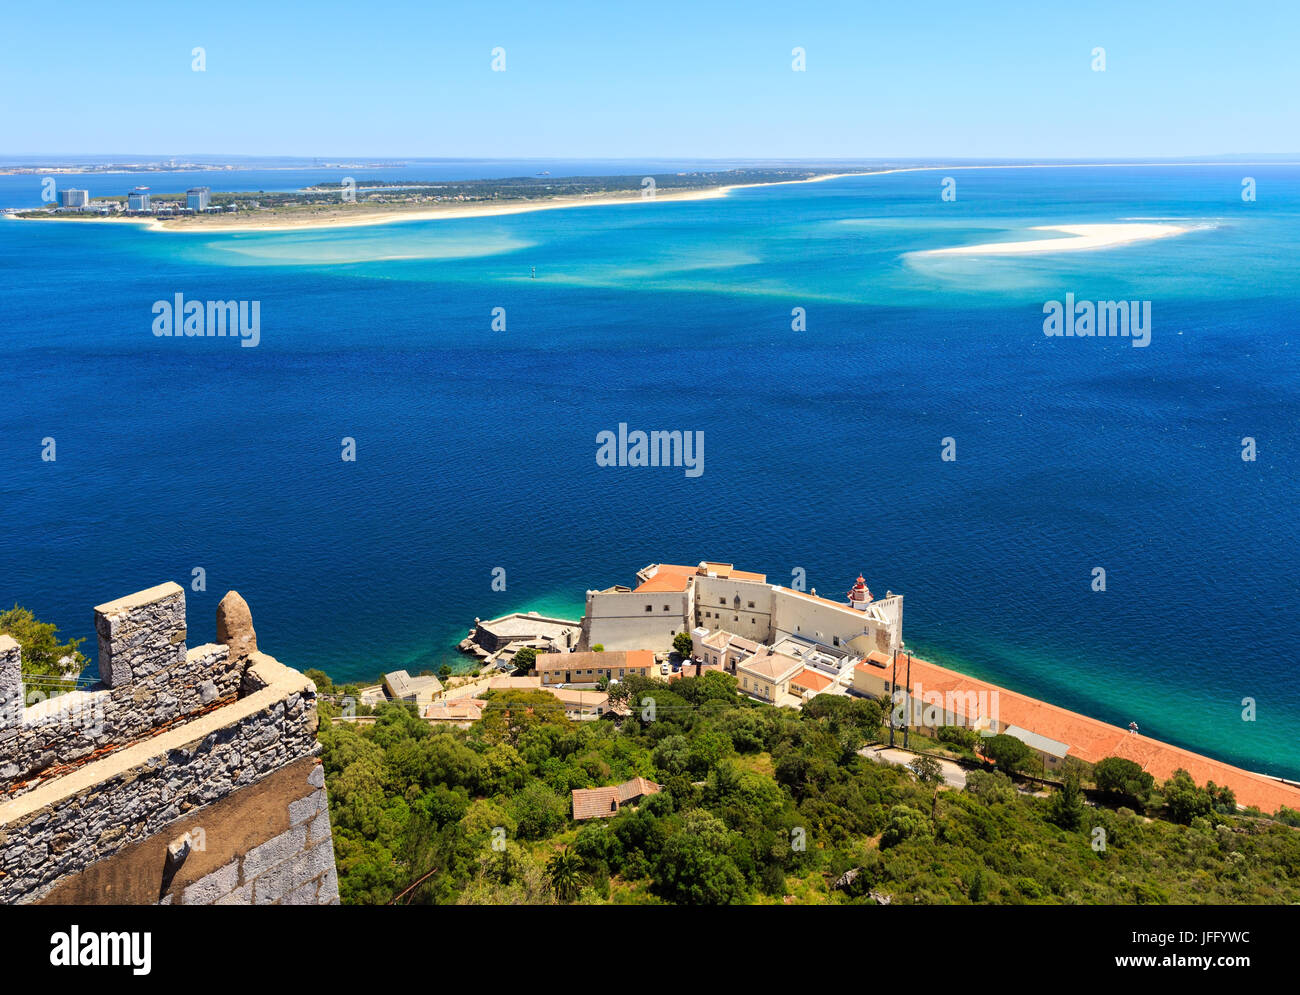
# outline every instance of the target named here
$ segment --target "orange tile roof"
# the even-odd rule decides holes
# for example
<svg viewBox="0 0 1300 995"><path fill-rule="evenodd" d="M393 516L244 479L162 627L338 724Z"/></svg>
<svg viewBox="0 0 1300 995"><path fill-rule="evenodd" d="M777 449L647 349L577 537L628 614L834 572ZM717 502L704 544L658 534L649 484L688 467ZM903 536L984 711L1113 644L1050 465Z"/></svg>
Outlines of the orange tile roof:
<svg viewBox="0 0 1300 995"><path fill-rule="evenodd" d="M1159 780L1167 780L1178 767L1187 770L1200 785L1212 779L1218 785L1231 787L1239 803L1272 813L1282 806L1300 810L1300 788L1227 764L1030 697L913 657L911 661L912 688L923 696L932 692L954 692L997 693L997 718L1002 727L1015 725L1070 746L1069 754L1091 764L1109 756L1118 756L1135 761ZM905 671L906 657L899 657L900 680Z"/></svg>
<svg viewBox="0 0 1300 995"><path fill-rule="evenodd" d="M731 564L703 561L707 570L711 570L721 578L727 578L762 582L766 582L766 575L761 573L738 570ZM700 574L699 565L658 564L656 577L668 572L686 577L695 576Z"/></svg>
<svg viewBox="0 0 1300 995"><path fill-rule="evenodd" d="M663 786L638 776L620 785L591 789L572 789L573 820L578 821L594 818L609 817L615 815L621 805L661 791Z"/></svg>
<svg viewBox="0 0 1300 995"><path fill-rule="evenodd" d="M618 812L618 790L615 786L595 789L572 789L573 820L578 821L594 818L609 817Z"/></svg>
<svg viewBox="0 0 1300 995"><path fill-rule="evenodd" d="M689 577L671 572L661 571L635 588L636 593L678 593L686 591L689 582Z"/></svg>
<svg viewBox="0 0 1300 995"><path fill-rule="evenodd" d="M537 654L534 671L538 673L566 670L650 667L654 665L654 652L649 650L633 650L629 651L616 651Z"/></svg>
<svg viewBox="0 0 1300 995"><path fill-rule="evenodd" d="M790 684L799 686L814 691L820 692L833 683L827 676L806 668L790 679Z"/></svg>
<svg viewBox="0 0 1300 995"><path fill-rule="evenodd" d="M623 804L630 800L657 793L662 789L660 785L645 778L638 776L616 787L620 804Z"/></svg>
<svg viewBox="0 0 1300 995"><path fill-rule="evenodd" d="M801 661L785 654L775 652L769 648L765 648L753 656L737 663L737 671L742 670L774 682L780 681L785 675L802 666Z"/></svg>
<svg viewBox="0 0 1300 995"><path fill-rule="evenodd" d="M432 703L425 709L424 716L426 720L457 721L475 721L481 718L483 709L487 706L487 702L479 699L471 698L463 698L447 701L440 701Z"/></svg>

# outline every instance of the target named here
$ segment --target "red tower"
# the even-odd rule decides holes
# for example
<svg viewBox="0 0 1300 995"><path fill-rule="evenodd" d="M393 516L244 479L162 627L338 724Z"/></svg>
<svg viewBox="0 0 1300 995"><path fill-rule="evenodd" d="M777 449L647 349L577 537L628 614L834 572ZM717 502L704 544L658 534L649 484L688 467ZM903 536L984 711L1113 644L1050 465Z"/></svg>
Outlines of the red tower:
<svg viewBox="0 0 1300 995"><path fill-rule="evenodd" d="M866 611L873 598L865 583L864 577L860 575L855 585L847 594L850 607L863 611Z"/></svg>

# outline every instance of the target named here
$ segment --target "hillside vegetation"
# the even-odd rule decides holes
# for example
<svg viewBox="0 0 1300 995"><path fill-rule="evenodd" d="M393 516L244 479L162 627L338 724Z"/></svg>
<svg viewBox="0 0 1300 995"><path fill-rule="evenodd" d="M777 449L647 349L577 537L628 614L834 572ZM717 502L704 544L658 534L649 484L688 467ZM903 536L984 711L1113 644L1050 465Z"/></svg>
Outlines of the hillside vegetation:
<svg viewBox="0 0 1300 995"><path fill-rule="evenodd" d="M881 736L882 709L873 701L820 695L800 712L753 703L737 695L734 677L712 673L671 683L637 678L616 688L632 711L622 720L570 722L551 695L540 691L496 692L481 721L468 730L429 727L408 704L376 707L373 725L327 721L338 707L323 700L321 731L342 896L346 903L917 903L1291 903L1300 901L1300 836L1297 813L1284 810L1272 818L1236 812L1229 792L1195 785L1184 775L1158 786L1127 760L1071 769L1055 790L1018 782L1016 772L1031 765L1003 749L997 761L1013 775L994 768L971 771L965 790L943 789L933 765L923 761L911 769L880 765L857 751ZM571 821L570 789L615 784L639 775L661 783L665 789L610 819ZM960 734L943 735L954 756L967 750Z"/></svg>

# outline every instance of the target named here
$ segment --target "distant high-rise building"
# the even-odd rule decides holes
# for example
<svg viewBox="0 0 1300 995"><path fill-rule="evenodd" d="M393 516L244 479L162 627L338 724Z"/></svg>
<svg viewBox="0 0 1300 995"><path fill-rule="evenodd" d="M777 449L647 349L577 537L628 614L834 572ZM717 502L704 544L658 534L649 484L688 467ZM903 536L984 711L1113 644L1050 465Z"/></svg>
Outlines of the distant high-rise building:
<svg viewBox="0 0 1300 995"><path fill-rule="evenodd" d="M151 209L150 204L150 195L148 187L137 187L132 190L128 196L128 210L135 211L148 211Z"/></svg>
<svg viewBox="0 0 1300 995"><path fill-rule="evenodd" d="M209 206L210 194L210 188L206 186L192 188L187 191L187 207L192 210L199 211L205 210Z"/></svg>
<svg viewBox="0 0 1300 995"><path fill-rule="evenodd" d="M71 189L59 190L59 202L61 207L70 208L84 207L88 205L89 201L87 190Z"/></svg>

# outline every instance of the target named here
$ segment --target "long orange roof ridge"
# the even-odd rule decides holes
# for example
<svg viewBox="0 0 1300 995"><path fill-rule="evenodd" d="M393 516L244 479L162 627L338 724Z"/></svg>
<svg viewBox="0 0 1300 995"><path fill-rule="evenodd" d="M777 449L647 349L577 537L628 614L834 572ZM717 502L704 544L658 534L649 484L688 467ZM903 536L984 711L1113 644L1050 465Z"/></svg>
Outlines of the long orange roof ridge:
<svg viewBox="0 0 1300 995"><path fill-rule="evenodd" d="M1187 770L1199 784L1209 781L1232 789L1240 805L1254 806L1269 814L1284 806L1300 810L1300 787L1187 750L1010 690L912 656L912 686L919 684L922 696L929 691L989 691L998 693L998 719L1002 726L1014 725L1069 745L1071 755L1091 764L1111 755L1135 761L1159 780L1166 780L1179 768ZM899 674L903 674L905 658L899 657Z"/></svg>

